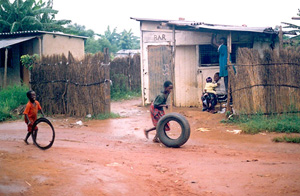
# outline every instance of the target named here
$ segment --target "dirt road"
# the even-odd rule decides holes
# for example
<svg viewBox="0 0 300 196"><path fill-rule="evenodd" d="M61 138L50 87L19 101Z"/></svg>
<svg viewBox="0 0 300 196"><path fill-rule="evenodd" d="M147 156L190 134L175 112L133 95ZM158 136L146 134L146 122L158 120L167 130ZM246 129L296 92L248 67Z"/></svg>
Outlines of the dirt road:
<svg viewBox="0 0 300 196"><path fill-rule="evenodd" d="M191 127L191 136L188 142L180 148L166 148L161 144L153 143L151 139L155 133L150 133L150 139L146 140L143 133L143 128L150 128L152 125L148 109L140 106L141 101L137 99L128 101L112 103L112 111L121 114L124 118L116 119L83 121L82 127L74 123L81 119L50 118L55 127L56 137L53 147L48 150L43 151L34 146L29 138L30 144L26 145L23 141L26 134L26 124L22 121L0 123L0 195L32 195L36 196L45 195L71 195L75 196L88 195L103 195L112 196L116 195L167 196L200 195L207 196L256 195L300 195L300 144L273 143L271 139L279 134L272 133L252 135L236 134L229 132L239 128L218 123L224 118L224 114L210 114L195 108L173 108L173 112L179 112L187 117Z"/></svg>

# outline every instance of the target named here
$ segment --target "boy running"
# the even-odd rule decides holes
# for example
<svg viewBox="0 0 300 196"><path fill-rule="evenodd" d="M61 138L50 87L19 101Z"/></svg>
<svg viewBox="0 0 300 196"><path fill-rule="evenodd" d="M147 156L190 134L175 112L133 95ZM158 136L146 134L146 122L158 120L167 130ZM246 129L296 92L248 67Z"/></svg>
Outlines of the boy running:
<svg viewBox="0 0 300 196"><path fill-rule="evenodd" d="M37 117L38 111L39 109L44 117L44 114L41 107L39 102L36 99L36 93L33 91L31 90L26 93L28 94L26 94L29 100L26 106L24 113L23 113L25 117L24 116L26 125L27 123L28 128L27 130L28 132L25 139L24 140L25 143L28 144L28 141L27 141L29 137L32 133L32 128L33 124L37 119ZM39 128L35 127L35 131L36 130Z"/></svg>
<svg viewBox="0 0 300 196"><path fill-rule="evenodd" d="M172 82L168 81L164 82L164 91L161 92L163 93L159 95L155 98L154 102L151 103L150 109L150 113L151 117L154 127L147 130L146 128L144 131L144 133L147 139L148 139L148 133L151 131L156 130L156 127L158 122L161 117L165 115L165 113L163 107L166 107L168 110L168 105L166 105L167 99L170 93L173 88L173 86ZM153 142L157 143L159 142L157 132L153 140ZM166 132L170 130L169 124L167 124L165 128Z"/></svg>

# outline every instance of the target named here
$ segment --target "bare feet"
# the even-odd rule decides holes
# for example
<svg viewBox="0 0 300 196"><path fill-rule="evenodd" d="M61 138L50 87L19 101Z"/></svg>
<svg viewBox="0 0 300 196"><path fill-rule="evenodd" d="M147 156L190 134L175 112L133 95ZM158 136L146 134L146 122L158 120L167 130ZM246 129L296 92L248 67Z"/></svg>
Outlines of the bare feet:
<svg viewBox="0 0 300 196"><path fill-rule="evenodd" d="M156 143L160 143L160 142L157 136L156 135L153 139L153 142Z"/></svg>
<svg viewBox="0 0 300 196"><path fill-rule="evenodd" d="M27 140L25 138L24 141L27 145L29 144Z"/></svg>
<svg viewBox="0 0 300 196"><path fill-rule="evenodd" d="M210 113L214 114L217 113L215 110L211 110Z"/></svg>
<svg viewBox="0 0 300 196"><path fill-rule="evenodd" d="M146 138L149 139L148 134L150 132L145 129L144 130L144 133Z"/></svg>

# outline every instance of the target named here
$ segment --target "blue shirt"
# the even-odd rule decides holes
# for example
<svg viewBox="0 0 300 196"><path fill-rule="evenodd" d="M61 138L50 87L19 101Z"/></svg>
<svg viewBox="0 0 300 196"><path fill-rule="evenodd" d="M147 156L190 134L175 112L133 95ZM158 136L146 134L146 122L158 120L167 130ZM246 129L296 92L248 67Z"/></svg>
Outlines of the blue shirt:
<svg viewBox="0 0 300 196"><path fill-rule="evenodd" d="M219 72L219 76L222 77L228 76L227 63L227 56L228 58L227 50L227 46L226 46L222 44L223 45L220 45L218 49L219 55L219 66L220 70Z"/></svg>

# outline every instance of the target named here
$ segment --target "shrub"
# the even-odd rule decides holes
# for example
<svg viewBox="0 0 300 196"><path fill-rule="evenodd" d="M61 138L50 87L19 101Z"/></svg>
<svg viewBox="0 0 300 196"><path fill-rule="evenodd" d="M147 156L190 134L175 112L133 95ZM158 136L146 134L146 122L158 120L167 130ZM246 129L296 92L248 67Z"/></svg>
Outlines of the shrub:
<svg viewBox="0 0 300 196"><path fill-rule="evenodd" d="M284 133L300 133L300 116L298 115L293 114L289 114L285 113L287 114L275 115L271 115L267 116L262 114L250 115L241 115L231 119L227 121L222 122L238 124L242 128L243 132L251 134L255 134L261 131L279 132Z"/></svg>
<svg viewBox="0 0 300 196"><path fill-rule="evenodd" d="M17 116L13 114L12 110L18 107L27 103L28 101L27 96L26 98L26 93L29 89L29 87L27 86L16 85L14 86L9 86L6 88L1 90L0 93L0 122L3 121L8 120L6 119L16 118Z"/></svg>
<svg viewBox="0 0 300 196"><path fill-rule="evenodd" d="M279 137L273 138L273 140L271 141L276 142L280 142L295 143L300 143L300 137L298 137L294 136L296 137L289 136L291 137L285 136L283 137Z"/></svg>

